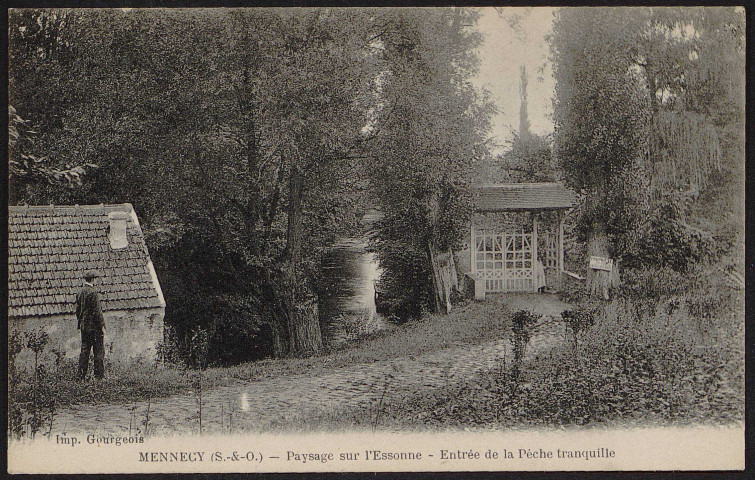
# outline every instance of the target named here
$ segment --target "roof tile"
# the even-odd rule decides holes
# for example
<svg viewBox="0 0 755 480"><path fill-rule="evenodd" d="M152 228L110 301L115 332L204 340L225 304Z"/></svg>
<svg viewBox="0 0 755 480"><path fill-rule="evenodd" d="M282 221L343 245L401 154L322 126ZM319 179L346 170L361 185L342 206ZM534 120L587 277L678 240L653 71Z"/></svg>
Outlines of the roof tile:
<svg viewBox="0 0 755 480"><path fill-rule="evenodd" d="M516 184L483 185L472 188L472 197L476 210L483 212L495 212L569 209L573 207L575 202L575 195L563 185L559 183L520 183Z"/></svg>
<svg viewBox="0 0 755 480"><path fill-rule="evenodd" d="M65 207L9 207L9 270L8 297L9 315L13 317L73 313L75 296L80 284L83 271L94 267L104 274L98 288L103 294L103 310L150 308L160 306L150 275L144 274L149 258L142 232L129 216L127 224L128 249L115 252L110 250L106 230L108 224L107 213L114 211L132 212L131 204L98 206ZM109 292L119 292L117 299Z"/></svg>

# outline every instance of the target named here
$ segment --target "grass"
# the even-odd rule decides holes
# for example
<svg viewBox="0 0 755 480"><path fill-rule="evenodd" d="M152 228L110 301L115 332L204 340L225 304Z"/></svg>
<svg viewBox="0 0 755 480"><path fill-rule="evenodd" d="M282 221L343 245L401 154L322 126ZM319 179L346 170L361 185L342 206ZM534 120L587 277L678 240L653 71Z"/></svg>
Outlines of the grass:
<svg viewBox="0 0 755 480"><path fill-rule="evenodd" d="M365 363L371 363L398 358L406 358L456 346L478 344L490 340L495 340L507 335L510 327L509 312L503 305L469 302L456 308L448 315L427 314L421 319L403 324L394 329L382 331L347 344L340 348L313 357L270 360L248 363L223 370L230 376L239 380L254 381L268 377L306 373L313 375L326 372L333 368Z"/></svg>
<svg viewBox="0 0 755 480"><path fill-rule="evenodd" d="M541 427L662 425L669 424L724 424L744 421L744 293L727 287L712 269L703 269L690 275L651 271L627 273L623 290L609 302L596 301L572 291L569 299L594 315L594 323L581 330L576 347L568 330L564 342L550 351L525 361L518 375L514 374L512 365L503 365L457 384L422 392L411 397L382 401L379 407L379 428L388 430L537 428ZM274 425L277 430L308 431L376 428L376 405L366 407L321 412Z"/></svg>
<svg viewBox="0 0 755 480"><path fill-rule="evenodd" d="M591 320L580 327L576 343L572 331L567 328L564 341L548 352L524 360L515 373L513 366L502 361L500 366L461 381L399 399L382 393L372 406L316 412L299 412L296 416L262 428L299 431L355 429L431 429L548 427L742 422L744 414L744 292L727 287L721 272L712 267L700 266L684 275L668 270L628 271L623 274L623 285L608 302L586 296L578 285L564 294L580 313L590 312ZM289 375L316 375L330 372L335 368L416 356L450 347L470 345L511 337L511 312L498 302L469 302L454 309L450 315L429 315L387 331L379 332L313 357L267 360L228 367L210 367L203 373L204 390L240 381L248 382ZM109 364L105 381L81 383L74 379L75 367L72 362L46 372L58 408L75 403L128 403L191 391L190 373L170 368L154 370L146 363L129 367ZM11 403L28 402L32 390L22 385L12 391Z"/></svg>
<svg viewBox="0 0 755 480"><path fill-rule="evenodd" d="M239 381L258 381L268 378L301 374L316 375L340 367L414 356L454 346L476 344L506 336L509 326L508 313L504 306L471 302L459 306L449 315L426 314L421 320L409 322L392 329L366 336L315 356L306 358L270 359L228 367L209 367L203 373L203 391ZM192 391L191 370L172 367L155 369L145 361L126 365L106 359L106 377L102 380L79 381L76 376L77 366L74 360L64 360L57 366L48 368L44 380L45 395L54 398L57 409L76 404L119 403L133 403ZM11 404L24 405L32 400L32 372L19 373L20 380L10 391Z"/></svg>

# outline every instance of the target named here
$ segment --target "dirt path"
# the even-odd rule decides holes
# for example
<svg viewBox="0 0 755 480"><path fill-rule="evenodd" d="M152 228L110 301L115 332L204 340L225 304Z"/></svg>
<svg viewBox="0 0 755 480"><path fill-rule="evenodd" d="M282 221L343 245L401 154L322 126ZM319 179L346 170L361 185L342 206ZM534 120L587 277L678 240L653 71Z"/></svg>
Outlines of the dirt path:
<svg viewBox="0 0 755 480"><path fill-rule="evenodd" d="M376 404L384 391L390 396L410 395L426 388L436 388L465 379L477 372L493 368L512 358L510 343L506 338L473 346L457 346L414 357L402 358L338 368L328 373L315 376L304 374L265 379L253 382L243 382L203 392L202 424L204 432L252 431L268 429L278 421L287 421L314 411L323 411L346 407L368 407ZM58 412L54 431L70 433L79 432L116 435L134 433L146 416L147 402L133 404L81 406ZM561 311L570 307L551 295L508 295L494 296L486 301L505 303L512 311L527 309L543 316L527 350L527 356L543 352L564 339L564 323L559 321ZM153 401L150 406L150 432L157 435L198 432L198 403L196 394L186 393Z"/></svg>

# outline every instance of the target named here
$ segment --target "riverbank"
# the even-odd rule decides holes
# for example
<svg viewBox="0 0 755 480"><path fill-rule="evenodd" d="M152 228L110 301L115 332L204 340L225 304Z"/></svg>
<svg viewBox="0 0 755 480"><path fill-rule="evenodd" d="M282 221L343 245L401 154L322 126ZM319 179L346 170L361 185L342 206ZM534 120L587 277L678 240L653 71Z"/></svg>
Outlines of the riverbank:
<svg viewBox="0 0 755 480"><path fill-rule="evenodd" d="M374 253L368 251L368 240L365 234L361 237L340 238L324 253L321 265L322 274L318 282L319 314L323 343L330 347L337 347L346 342L365 335L392 328L394 325L376 311L374 286L382 273Z"/></svg>

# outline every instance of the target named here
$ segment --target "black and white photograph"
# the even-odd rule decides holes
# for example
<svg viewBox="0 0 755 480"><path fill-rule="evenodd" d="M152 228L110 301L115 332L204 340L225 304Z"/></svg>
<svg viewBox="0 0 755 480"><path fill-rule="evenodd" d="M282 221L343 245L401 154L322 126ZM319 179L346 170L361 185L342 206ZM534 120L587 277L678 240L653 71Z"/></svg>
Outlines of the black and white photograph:
<svg viewBox="0 0 755 480"><path fill-rule="evenodd" d="M450 7L12 8L8 10L8 287L8 460L10 473L267 472L744 469L745 405L745 7L636 7Z"/></svg>

